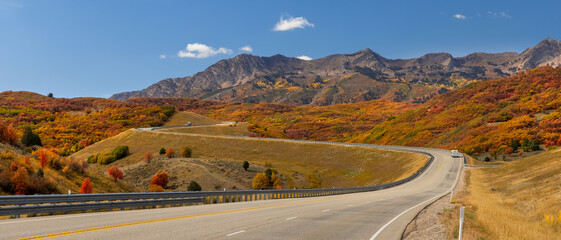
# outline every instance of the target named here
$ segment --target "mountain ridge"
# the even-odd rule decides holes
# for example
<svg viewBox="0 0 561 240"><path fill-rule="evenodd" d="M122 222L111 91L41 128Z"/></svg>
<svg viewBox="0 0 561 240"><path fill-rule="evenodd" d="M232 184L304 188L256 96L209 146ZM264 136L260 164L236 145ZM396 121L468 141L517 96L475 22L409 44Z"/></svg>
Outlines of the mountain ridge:
<svg viewBox="0 0 561 240"><path fill-rule="evenodd" d="M122 100L132 97L186 97L233 102L270 102L300 105L329 105L333 104L365 101L383 98L400 101L423 102L434 96L477 81L509 76L519 71L546 65L561 65L561 41L546 38L535 46L527 49L521 53L510 52L498 53L482 53L478 52L456 58L448 53L428 53L418 58L404 59L389 59L382 56L368 48L349 54L335 54L309 61L277 54L269 57L262 57L244 53L229 59L220 60L203 71L187 77L169 78L160 81L143 90L113 94L112 99Z"/></svg>

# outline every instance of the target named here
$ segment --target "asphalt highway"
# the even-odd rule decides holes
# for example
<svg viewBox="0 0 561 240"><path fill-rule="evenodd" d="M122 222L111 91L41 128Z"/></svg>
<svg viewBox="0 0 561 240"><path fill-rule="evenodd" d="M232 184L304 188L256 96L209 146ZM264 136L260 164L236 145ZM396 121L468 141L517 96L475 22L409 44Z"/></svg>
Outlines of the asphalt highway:
<svg viewBox="0 0 561 240"><path fill-rule="evenodd" d="M450 191L457 180L463 161L459 158L451 158L450 151L434 149L399 147L383 147L392 149L425 151L435 156L433 163L424 173L412 181L393 188L372 192L322 197L285 199L167 208L78 214L4 220L0 221L0 239L149 239L171 240L176 239L390 239L399 239L406 226L422 208Z"/></svg>

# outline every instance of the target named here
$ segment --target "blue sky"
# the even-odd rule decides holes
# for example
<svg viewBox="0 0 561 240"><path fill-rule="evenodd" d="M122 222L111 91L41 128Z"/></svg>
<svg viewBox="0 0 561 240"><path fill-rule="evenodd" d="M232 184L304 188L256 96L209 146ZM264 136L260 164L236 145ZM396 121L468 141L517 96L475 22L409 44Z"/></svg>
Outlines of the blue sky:
<svg viewBox="0 0 561 240"><path fill-rule="evenodd" d="M266 56L281 54L292 57L307 56L314 59L337 53L352 53L367 47L387 58L412 58L431 52L448 52L457 58L473 52L488 52L521 51L538 43L546 37L561 40L561 13L561 0L540 1L417 1L262 1L158 1L154 0L120 1L39 1L0 0L0 91L23 90L45 94L52 92L57 97L72 97L85 96L108 97L113 93L142 89L164 78L188 76L203 70L217 61L245 52L241 47L250 46L253 55ZM282 17L284 24L279 23Z"/></svg>

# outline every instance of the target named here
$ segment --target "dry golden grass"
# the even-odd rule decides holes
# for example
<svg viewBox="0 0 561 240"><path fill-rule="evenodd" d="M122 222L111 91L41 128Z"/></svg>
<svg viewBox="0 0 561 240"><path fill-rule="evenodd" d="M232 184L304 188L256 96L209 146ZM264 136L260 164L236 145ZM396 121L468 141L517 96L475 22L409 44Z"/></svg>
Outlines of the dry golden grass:
<svg viewBox="0 0 561 240"><path fill-rule="evenodd" d="M242 136L248 136L252 133L246 129L251 124L243 122L238 123L226 125L204 126L195 126L182 128L162 129L161 131L171 132L192 133L200 134L219 135Z"/></svg>
<svg viewBox="0 0 561 240"><path fill-rule="evenodd" d="M237 139L225 137L184 134L180 133L146 132L131 129L112 138L99 142L84 149L72 156L78 159L84 159L93 154L111 151L115 146L126 145L130 147L131 155L112 164L104 166L95 165L91 167L103 171L113 165L126 166L140 162L145 152L149 151L157 153L160 148L173 148L177 151L187 146L193 148L193 157L203 159L218 159L239 162L240 167L243 161L248 161L252 164L263 166L270 164L284 176L288 178L286 187L308 187L312 183L295 181L292 177L299 178L304 177L309 180L319 181L319 186L326 187L360 186L392 182L409 176L426 163L427 159L424 155L401 152L379 150L375 149L315 144L292 143L258 139Z"/></svg>
<svg viewBox="0 0 561 240"><path fill-rule="evenodd" d="M470 169L469 185L466 190L456 196L456 202L471 207L466 209L468 214L472 215L471 219L466 219L464 236L465 240L474 239L560 239L561 233L561 220L559 216L561 208L561 151L544 153L526 158L519 161L506 163L502 167L481 169ZM445 214L444 220L452 231L457 231L457 210L452 214ZM544 216L548 216L549 224Z"/></svg>
<svg viewBox="0 0 561 240"><path fill-rule="evenodd" d="M166 126L181 126L186 124L190 122L194 125L201 125L218 124L222 122L215 120L214 120L207 117L190 112L185 111L183 112L177 112L163 125Z"/></svg>

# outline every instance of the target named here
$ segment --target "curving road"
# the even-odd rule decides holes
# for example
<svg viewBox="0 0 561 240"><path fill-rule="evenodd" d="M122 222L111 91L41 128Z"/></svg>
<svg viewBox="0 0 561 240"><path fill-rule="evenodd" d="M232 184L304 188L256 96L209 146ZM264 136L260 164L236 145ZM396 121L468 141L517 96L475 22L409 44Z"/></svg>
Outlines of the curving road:
<svg viewBox="0 0 561 240"><path fill-rule="evenodd" d="M445 150L406 147L369 145L373 147L398 150L426 151L435 157L433 163L422 175L408 183L388 189L372 192L323 197L287 199L167 208L66 215L21 219L0 220L0 239L43 239L47 238L66 239L224 239L399 239L406 226L422 208L450 191L456 183L463 161L458 158L452 158L449 151Z"/></svg>

